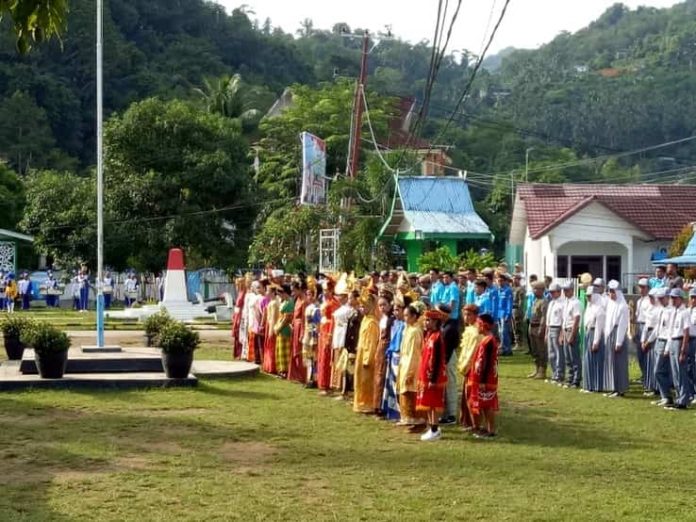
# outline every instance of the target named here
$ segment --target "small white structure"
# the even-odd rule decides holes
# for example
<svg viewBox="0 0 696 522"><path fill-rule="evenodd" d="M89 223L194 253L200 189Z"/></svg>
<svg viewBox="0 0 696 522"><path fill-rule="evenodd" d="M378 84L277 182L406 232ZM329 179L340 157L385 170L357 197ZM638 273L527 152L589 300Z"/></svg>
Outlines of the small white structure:
<svg viewBox="0 0 696 522"><path fill-rule="evenodd" d="M156 305L150 305L139 308L130 308L123 311L107 312L107 317L116 318L136 318L141 320L164 309L173 318L182 321L188 321L198 318L215 317L207 311L205 306L202 302L193 303L189 301L187 291L184 257L183 249L173 248L169 251L166 276L164 284L164 296L162 301Z"/></svg>
<svg viewBox="0 0 696 522"><path fill-rule="evenodd" d="M672 240L686 224L696 220L696 185L683 185L520 184L517 190L509 238L510 246L521 246L525 273L558 278L576 277L585 272L606 280L615 279L628 285L637 275L653 272L653 261L666 257L666 251Z"/></svg>

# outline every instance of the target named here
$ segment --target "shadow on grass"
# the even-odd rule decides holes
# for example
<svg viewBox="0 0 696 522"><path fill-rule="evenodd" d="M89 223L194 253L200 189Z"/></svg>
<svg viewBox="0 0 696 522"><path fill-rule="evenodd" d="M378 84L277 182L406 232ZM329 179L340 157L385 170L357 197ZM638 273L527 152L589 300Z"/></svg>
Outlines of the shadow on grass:
<svg viewBox="0 0 696 522"><path fill-rule="evenodd" d="M239 389L232 389L215 385L213 380L209 380L207 381L199 381L197 388L197 390L205 394L214 395L247 400L274 400L281 399L282 395L280 392L277 394L258 391ZM242 379L235 379L235 383L242 383L251 378L244 378ZM219 382L225 382L220 379Z"/></svg>

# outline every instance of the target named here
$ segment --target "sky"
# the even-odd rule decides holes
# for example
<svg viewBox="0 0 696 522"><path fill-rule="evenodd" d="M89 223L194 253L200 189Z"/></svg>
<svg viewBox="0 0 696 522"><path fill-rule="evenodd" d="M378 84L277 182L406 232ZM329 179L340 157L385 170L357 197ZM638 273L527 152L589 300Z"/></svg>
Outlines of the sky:
<svg viewBox="0 0 696 522"><path fill-rule="evenodd" d="M390 25L394 35L413 43L432 39L437 11L437 0L233 0L214 0L230 10L243 5L256 14L251 17L262 21L269 17L274 26L280 26L286 32L295 33L304 18L311 18L318 29L328 29L338 22L345 22L352 28L358 27L366 28L372 32L385 31L385 26ZM489 55L509 46L520 48L534 48L550 41L561 31L574 32L588 25L618 0L511 0L505 17L491 46ZM503 5L505 0L465 0L455 26L449 49L454 51L464 49L478 55L482 49ZM623 0L624 4L633 9L641 5L661 8L680 3L674 0ZM450 13L457 2L450 0Z"/></svg>

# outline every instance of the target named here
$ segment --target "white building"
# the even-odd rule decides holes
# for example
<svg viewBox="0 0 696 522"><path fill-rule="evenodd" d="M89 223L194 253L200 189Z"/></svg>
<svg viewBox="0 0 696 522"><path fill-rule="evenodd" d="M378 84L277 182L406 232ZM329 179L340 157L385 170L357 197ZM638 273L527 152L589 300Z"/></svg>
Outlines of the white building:
<svg viewBox="0 0 696 522"><path fill-rule="evenodd" d="M672 240L684 226L696 220L696 185L623 185L581 184L520 184L517 190L510 231L509 244L522 252L522 261L526 273L557 278L576 277L585 272L606 280L617 279L627 286L637 275L652 272L652 261L666 257L666 251Z"/></svg>

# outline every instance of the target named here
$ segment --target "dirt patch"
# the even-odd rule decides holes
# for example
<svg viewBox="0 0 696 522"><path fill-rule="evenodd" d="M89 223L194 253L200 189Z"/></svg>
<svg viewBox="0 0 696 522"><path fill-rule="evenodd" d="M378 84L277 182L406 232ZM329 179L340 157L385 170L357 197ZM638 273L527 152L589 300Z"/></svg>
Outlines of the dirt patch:
<svg viewBox="0 0 696 522"><path fill-rule="evenodd" d="M166 408L164 409L153 409L136 412L139 416L150 417L169 417L192 416L202 415L210 412L211 410L204 408Z"/></svg>
<svg viewBox="0 0 696 522"><path fill-rule="evenodd" d="M276 448L268 444L261 442L228 442L223 444L219 451L219 453L225 461L233 465L235 471L247 473L269 461L272 457L278 453Z"/></svg>

